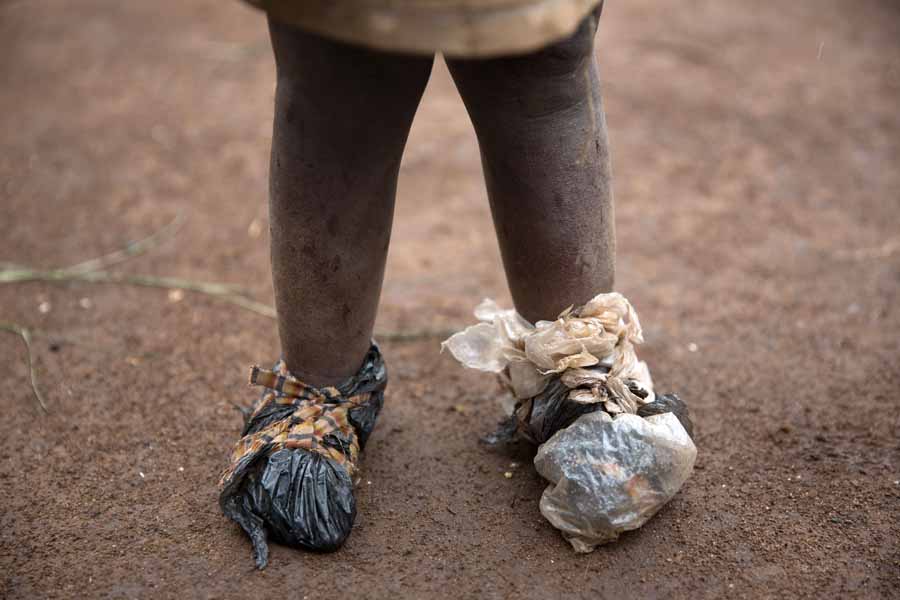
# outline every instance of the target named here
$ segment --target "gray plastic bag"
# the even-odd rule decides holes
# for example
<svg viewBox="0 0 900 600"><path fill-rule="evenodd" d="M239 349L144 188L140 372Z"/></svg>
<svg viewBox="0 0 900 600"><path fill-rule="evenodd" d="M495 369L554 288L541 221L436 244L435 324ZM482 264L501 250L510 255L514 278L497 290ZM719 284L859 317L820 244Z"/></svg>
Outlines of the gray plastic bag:
<svg viewBox="0 0 900 600"><path fill-rule="evenodd" d="M639 528L673 497L691 474L697 451L689 435L673 413L654 415L645 418L632 414L620 414L613 417L601 410L581 416L569 426L560 430L539 447L534 463L539 474L550 482L540 500L540 510L544 517L563 534L577 552L591 552L596 546L616 539L621 532Z"/></svg>
<svg viewBox="0 0 900 600"><path fill-rule="evenodd" d="M647 365L637 358L635 346L644 340L636 311L625 297L616 292L599 294L582 306L568 308L555 320L530 323L512 309L502 309L492 300L484 300L474 312L481 322L453 335L442 344L466 367L496 373L515 399L510 416L497 433L485 439L493 444L519 435L541 446L534 461L537 471L550 482L540 501L541 512L570 542L577 552L591 552L596 546L616 539L621 532L638 528L671 499L691 474L696 455L687 407L675 394L656 395Z"/></svg>

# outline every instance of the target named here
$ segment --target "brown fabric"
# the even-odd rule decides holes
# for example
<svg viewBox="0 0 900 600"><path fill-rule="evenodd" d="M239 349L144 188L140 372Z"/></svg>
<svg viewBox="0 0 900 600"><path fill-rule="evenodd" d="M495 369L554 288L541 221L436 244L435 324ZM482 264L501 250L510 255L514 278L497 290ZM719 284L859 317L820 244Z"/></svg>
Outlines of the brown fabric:
<svg viewBox="0 0 900 600"><path fill-rule="evenodd" d="M299 26L310 31L345 41L385 50L432 54L438 52L460 57L482 57L523 53L537 49L570 35L585 17L601 0L246 0L251 4L267 12L277 20Z"/></svg>

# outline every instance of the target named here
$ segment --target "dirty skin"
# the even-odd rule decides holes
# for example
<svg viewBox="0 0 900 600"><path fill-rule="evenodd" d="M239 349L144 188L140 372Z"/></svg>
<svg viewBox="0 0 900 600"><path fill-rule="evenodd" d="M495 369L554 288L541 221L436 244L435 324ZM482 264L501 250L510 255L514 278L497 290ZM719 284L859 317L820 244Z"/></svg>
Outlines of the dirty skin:
<svg viewBox="0 0 900 600"><path fill-rule="evenodd" d="M270 20L270 33L278 70L270 174L271 257L280 339L289 371L313 385L333 384L355 373L369 349L387 257L400 162L412 122L435 58L376 51L340 43ZM517 310L528 320L552 319L568 306L582 304L599 292L611 290L614 283L615 239L609 151L594 42L601 8L596 9L569 38L531 54L478 60L446 59L477 135L492 214L509 287Z"/></svg>

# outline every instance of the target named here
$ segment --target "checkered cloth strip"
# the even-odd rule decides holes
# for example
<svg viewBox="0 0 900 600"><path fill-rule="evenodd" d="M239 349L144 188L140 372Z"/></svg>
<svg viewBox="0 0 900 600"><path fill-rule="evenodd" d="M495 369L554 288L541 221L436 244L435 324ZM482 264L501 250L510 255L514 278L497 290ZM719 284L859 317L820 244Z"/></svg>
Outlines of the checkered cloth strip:
<svg viewBox="0 0 900 600"><path fill-rule="evenodd" d="M237 482L256 461L281 449L303 449L320 454L343 466L351 477L356 472L359 453L381 407L387 377L378 347L373 345L363 367L372 373L358 374L339 386L317 387L304 383L289 372L283 359L278 361L272 371L255 366L251 368L249 384L266 388L250 413L243 432L232 453L230 464L222 474L219 487L226 488ZM362 418L357 415L371 415Z"/></svg>

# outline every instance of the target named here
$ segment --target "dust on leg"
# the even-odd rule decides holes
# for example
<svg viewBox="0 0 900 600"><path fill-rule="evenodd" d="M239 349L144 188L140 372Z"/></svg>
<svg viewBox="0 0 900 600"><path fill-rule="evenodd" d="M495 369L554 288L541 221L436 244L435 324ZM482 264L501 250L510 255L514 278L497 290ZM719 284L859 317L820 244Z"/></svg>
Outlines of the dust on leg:
<svg viewBox="0 0 900 600"><path fill-rule="evenodd" d="M582 304L599 292L610 291L614 282L615 245L614 218L607 133L602 104L598 67L593 44L599 11L589 16L572 36L556 44L527 55L481 60L448 60L448 65L478 134L489 197L508 282L517 309L527 320L552 319L568 306Z"/></svg>
<svg viewBox="0 0 900 600"><path fill-rule="evenodd" d="M278 75L270 172L271 259L280 337L285 359L292 373L317 386L336 382L356 372L369 348L388 249L399 165L411 123L430 73L433 58L379 52L326 39L274 21L269 22Z"/></svg>

